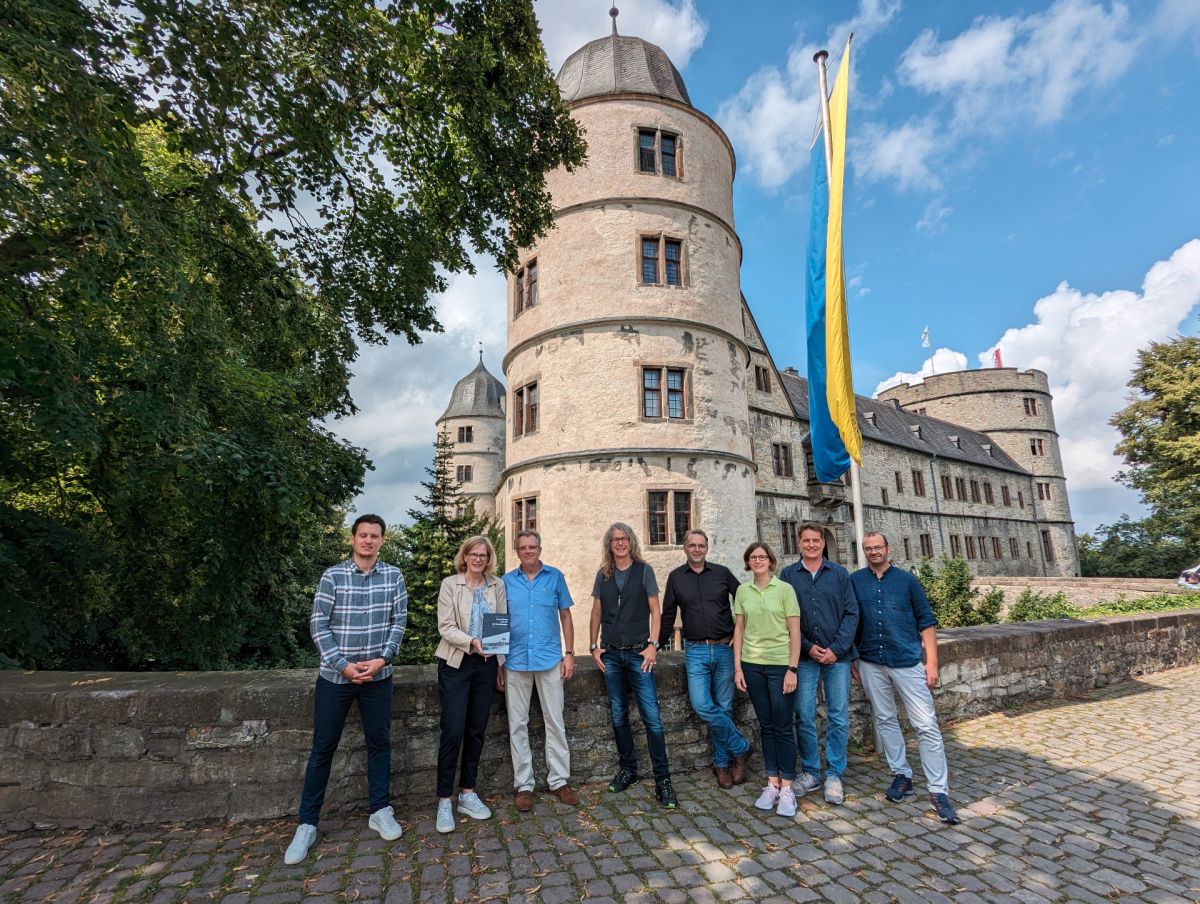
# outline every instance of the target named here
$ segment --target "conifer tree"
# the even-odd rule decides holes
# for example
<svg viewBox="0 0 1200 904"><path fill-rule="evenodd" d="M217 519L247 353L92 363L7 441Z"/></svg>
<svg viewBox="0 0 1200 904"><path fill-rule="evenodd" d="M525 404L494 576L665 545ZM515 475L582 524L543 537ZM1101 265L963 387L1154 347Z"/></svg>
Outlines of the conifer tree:
<svg viewBox="0 0 1200 904"><path fill-rule="evenodd" d="M402 570L409 593L408 625L398 661L404 663L432 663L439 637L437 627L437 599L442 580L454 572L453 561L460 545L468 538L477 535L488 536L498 551L497 574L503 571L503 540L500 526L487 516L476 514L473 499L463 494L452 470L454 444L447 430L442 429L436 438L433 463L426 471L430 479L421 483L424 493L417 498L418 507L407 511L413 523L397 532L392 559Z"/></svg>

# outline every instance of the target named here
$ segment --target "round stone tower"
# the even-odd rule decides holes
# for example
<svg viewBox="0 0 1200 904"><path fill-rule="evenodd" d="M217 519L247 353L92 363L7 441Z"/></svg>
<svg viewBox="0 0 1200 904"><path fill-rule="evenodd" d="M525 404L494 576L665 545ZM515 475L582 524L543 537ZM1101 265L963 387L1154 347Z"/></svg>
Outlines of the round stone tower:
<svg viewBox="0 0 1200 904"><path fill-rule="evenodd" d="M437 421L438 431L446 430L454 444L453 473L462 485L464 495L474 499L476 513L494 516L496 512L495 496L504 464L505 438L504 386L484 367L481 351L478 365L456 384L446 410Z"/></svg>
<svg viewBox="0 0 1200 904"><path fill-rule="evenodd" d="M633 526L662 586L670 569L683 562L682 532L691 525L708 530L712 559L737 567L744 544L755 537L754 484L746 385L749 357L742 326L739 275L741 246L733 225L732 190L735 162L731 144L715 122L692 106L682 77L659 46L619 34L612 35L589 43L567 58L558 77L561 91L589 144L587 165L575 172L555 171L547 180L557 211L555 228L535 247L524 249L518 270L508 280L508 351L503 366L509 389L507 461L499 494L510 548L517 529L532 522L543 535L546 561L564 569L575 600L577 631L586 623L602 533L614 521ZM576 635L576 649L586 644L586 633Z"/></svg>
<svg viewBox="0 0 1200 904"><path fill-rule="evenodd" d="M1047 576L1074 576L1079 574L1079 559L1047 375L1036 369L1021 371L1011 368L991 368L932 375L917 384L901 384L878 394L881 400L897 400L902 408L952 422L985 433L1031 475L1022 492L1023 500L1043 539L1041 554Z"/></svg>

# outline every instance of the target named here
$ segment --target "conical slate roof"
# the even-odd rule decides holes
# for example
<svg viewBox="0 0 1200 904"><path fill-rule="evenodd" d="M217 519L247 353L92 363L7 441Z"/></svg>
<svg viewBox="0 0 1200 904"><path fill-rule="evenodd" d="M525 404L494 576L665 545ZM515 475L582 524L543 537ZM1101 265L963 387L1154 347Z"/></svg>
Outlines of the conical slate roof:
<svg viewBox="0 0 1200 904"><path fill-rule="evenodd" d="M486 369L481 358L476 367L454 386L449 405L438 421L453 417L504 417L502 402L505 392L503 384Z"/></svg>
<svg viewBox="0 0 1200 904"><path fill-rule="evenodd" d="M562 66L557 81L564 100L568 102L594 96L627 93L637 93L655 95L692 105L682 77L665 52L658 46L639 38L617 35L615 28L611 35L590 42L572 54Z"/></svg>

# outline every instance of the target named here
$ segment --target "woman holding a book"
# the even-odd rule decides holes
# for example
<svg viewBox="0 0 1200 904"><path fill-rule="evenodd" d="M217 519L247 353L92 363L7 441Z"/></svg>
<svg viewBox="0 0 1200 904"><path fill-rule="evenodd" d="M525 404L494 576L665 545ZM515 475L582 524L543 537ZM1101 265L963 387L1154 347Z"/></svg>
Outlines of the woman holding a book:
<svg viewBox="0 0 1200 904"><path fill-rule="evenodd" d="M476 792L476 776L494 692L500 685L503 655L492 655L484 647L485 627L489 629L496 615L508 613L504 582L495 576L496 552L491 542L484 536L474 536L463 543L454 559L455 573L442 581L438 599L438 630L441 638L435 654L438 659L438 683L441 706L441 735L438 756L436 829L442 833L453 831L456 823L451 800L457 768L459 781L458 812L477 819L488 819L493 814Z"/></svg>

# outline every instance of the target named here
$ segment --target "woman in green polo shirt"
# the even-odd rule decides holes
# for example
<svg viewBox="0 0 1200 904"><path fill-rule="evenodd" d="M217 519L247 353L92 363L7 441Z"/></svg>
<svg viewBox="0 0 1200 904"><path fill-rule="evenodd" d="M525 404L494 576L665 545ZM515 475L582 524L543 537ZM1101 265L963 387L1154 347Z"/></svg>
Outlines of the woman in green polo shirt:
<svg viewBox="0 0 1200 904"><path fill-rule="evenodd" d="M761 810L775 810L779 816L792 817L797 813L796 798L792 786L796 773L796 742L792 723L800 647L800 611L794 588L774 576L778 559L767 543L754 542L744 552L745 565L754 578L738 588L734 604L735 626L733 645L736 687L750 695L760 726L760 737L769 782L754 805Z"/></svg>

